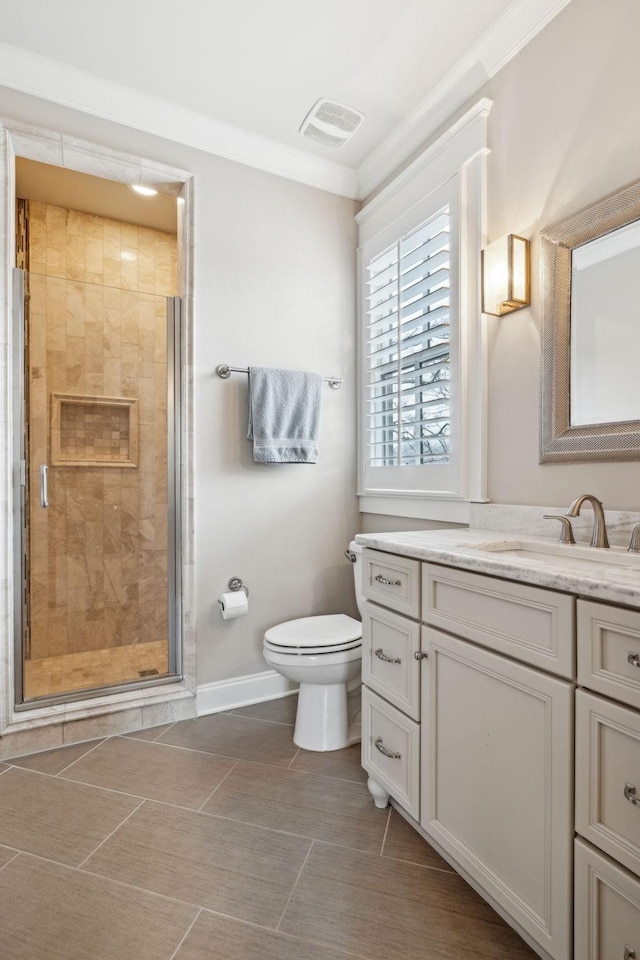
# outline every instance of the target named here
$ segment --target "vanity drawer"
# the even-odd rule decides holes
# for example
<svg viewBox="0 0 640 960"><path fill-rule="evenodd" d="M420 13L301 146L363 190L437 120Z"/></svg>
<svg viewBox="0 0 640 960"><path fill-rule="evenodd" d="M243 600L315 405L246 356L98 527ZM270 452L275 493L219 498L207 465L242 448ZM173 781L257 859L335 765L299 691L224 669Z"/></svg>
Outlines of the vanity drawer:
<svg viewBox="0 0 640 960"><path fill-rule="evenodd" d="M417 721L420 716L420 666L413 654L420 649L420 624L414 621L365 601L363 616L362 675L363 683Z"/></svg>
<svg viewBox="0 0 640 960"><path fill-rule="evenodd" d="M640 713L583 691L576 693L576 831L636 874L640 875Z"/></svg>
<svg viewBox="0 0 640 960"><path fill-rule="evenodd" d="M572 596L522 584L437 565L425 563L423 567L422 605L424 622L478 643L531 665L569 679L575 678L575 600Z"/></svg>
<svg viewBox="0 0 640 960"><path fill-rule="evenodd" d="M622 960L640 957L640 881L578 838L575 842L575 928L574 955L577 960Z"/></svg>
<svg viewBox="0 0 640 960"><path fill-rule="evenodd" d="M363 572L364 594L366 598L416 619L420 617L420 565L419 561L365 548L363 552Z"/></svg>
<svg viewBox="0 0 640 960"><path fill-rule="evenodd" d="M640 611L622 609L591 601L579 600L577 606L578 642L578 682L584 686L640 709Z"/></svg>
<svg viewBox="0 0 640 960"><path fill-rule="evenodd" d="M377 781L417 820L419 816L419 792L420 774L419 770L420 726L367 688L363 686L362 709L362 766Z"/></svg>

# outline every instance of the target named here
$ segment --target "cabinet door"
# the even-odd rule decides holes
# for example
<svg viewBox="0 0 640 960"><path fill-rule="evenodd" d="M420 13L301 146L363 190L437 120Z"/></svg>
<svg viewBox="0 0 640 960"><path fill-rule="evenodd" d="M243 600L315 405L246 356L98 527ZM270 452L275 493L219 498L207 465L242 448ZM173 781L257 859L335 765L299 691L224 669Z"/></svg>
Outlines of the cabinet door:
<svg viewBox="0 0 640 960"><path fill-rule="evenodd" d="M569 960L571 944L571 896L573 824L572 798L573 738L573 685L430 628L424 628L422 645L429 657L422 661L423 714L421 772L421 826L553 959Z"/></svg>

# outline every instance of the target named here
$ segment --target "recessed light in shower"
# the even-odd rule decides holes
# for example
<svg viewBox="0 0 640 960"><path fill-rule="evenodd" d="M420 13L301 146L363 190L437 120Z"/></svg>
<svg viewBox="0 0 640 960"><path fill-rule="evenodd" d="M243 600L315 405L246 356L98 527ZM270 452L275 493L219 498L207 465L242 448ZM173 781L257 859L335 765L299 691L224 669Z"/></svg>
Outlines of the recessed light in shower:
<svg viewBox="0 0 640 960"><path fill-rule="evenodd" d="M156 189L146 186L138 184L130 185L134 191L143 196L149 197L157 195L158 191Z"/></svg>
<svg viewBox="0 0 640 960"><path fill-rule="evenodd" d="M120 255L122 260L127 261L134 261L137 259L137 255L133 251L123 250Z"/></svg>

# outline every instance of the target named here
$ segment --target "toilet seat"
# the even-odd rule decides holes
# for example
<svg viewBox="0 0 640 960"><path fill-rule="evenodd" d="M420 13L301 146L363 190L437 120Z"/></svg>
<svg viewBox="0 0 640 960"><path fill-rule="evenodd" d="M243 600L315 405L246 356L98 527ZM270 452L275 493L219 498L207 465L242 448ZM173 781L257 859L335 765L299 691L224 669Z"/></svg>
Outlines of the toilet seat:
<svg viewBox="0 0 640 960"><path fill-rule="evenodd" d="M342 644L324 644L313 647L308 646L300 647L302 646L283 645L270 642L265 639L263 643L264 648L271 651L285 655L300 655L304 656L319 655L348 651L361 648L362 642L361 638Z"/></svg>
<svg viewBox="0 0 640 960"><path fill-rule="evenodd" d="M336 614L301 618L281 623L267 630L264 636L264 642L267 647L281 653L289 652L306 653L338 652L340 650L349 650L361 644L362 636L362 623L344 614Z"/></svg>

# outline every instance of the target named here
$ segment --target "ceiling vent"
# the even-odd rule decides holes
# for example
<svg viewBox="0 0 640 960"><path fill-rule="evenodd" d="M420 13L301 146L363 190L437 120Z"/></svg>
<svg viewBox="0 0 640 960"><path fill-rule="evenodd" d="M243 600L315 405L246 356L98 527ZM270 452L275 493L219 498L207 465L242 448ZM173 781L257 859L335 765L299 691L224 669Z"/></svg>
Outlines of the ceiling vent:
<svg viewBox="0 0 640 960"><path fill-rule="evenodd" d="M300 128L299 132L303 137L323 146L339 149L348 142L364 119L364 115L352 108L323 98L317 101L305 118Z"/></svg>

